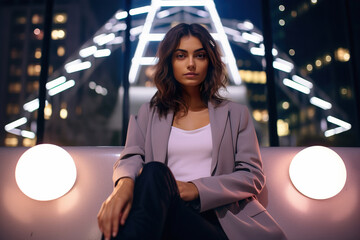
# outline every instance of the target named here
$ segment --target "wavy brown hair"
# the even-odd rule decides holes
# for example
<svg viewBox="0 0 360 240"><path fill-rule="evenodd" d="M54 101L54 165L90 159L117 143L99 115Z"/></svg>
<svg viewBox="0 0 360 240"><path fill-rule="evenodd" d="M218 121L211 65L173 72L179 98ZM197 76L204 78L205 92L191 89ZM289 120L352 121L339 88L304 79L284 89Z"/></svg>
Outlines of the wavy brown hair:
<svg viewBox="0 0 360 240"><path fill-rule="evenodd" d="M172 57L181 40L185 36L192 36L198 38L206 51L209 62L206 78L200 85L201 98L206 107L209 101L216 105L220 104L223 100L219 93L219 88L224 87L225 89L225 70L224 65L221 59L221 55L218 47L215 41L206 29L199 24L189 24L181 23L169 30L160 44L158 50L157 55L159 60L155 67L154 82L158 90L152 98L150 102L151 107L157 107L157 110L160 116L166 116L169 110L176 112L180 110L188 111L188 106L183 97L183 91L180 84L174 78L172 66Z"/></svg>

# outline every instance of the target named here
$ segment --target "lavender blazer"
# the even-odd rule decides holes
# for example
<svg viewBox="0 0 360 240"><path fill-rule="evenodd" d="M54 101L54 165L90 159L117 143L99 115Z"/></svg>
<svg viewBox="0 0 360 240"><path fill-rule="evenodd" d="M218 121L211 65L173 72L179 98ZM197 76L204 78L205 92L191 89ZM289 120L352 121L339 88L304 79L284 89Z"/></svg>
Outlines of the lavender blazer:
<svg viewBox="0 0 360 240"><path fill-rule="evenodd" d="M210 103L208 104L212 136L213 147L211 167L211 177L200 178L192 181L199 190L200 202L200 212L214 209L221 225L229 239L286 239L278 225L261 204L257 201L255 196L261 191L265 183L265 177L262 170L262 163L257 139L252 121L247 108L243 105L228 101L224 101L217 107ZM131 116L129 123L127 139L125 146L120 158L114 165L113 181L116 182L119 178L128 177L135 178L145 162L158 161L167 164L167 146L174 114L170 111L167 116L160 118L156 110L150 107L149 103L142 105L137 116Z"/></svg>

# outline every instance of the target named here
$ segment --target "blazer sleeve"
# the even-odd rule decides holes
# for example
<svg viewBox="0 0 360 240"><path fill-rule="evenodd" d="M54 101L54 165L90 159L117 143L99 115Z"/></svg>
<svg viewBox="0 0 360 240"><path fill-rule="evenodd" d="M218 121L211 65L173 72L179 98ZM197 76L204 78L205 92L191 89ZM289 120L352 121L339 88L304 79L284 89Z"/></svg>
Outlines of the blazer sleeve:
<svg viewBox="0 0 360 240"><path fill-rule="evenodd" d="M195 184L199 191L200 203L200 212L204 211L235 202L248 198L260 193L265 183L265 177L262 168L262 164L259 147L253 123L247 108L243 106L235 111L240 112L240 117L235 116L238 120L230 116L231 128L232 134L236 134L235 149L233 149L232 156L226 153L219 157L219 161L234 161L234 167L233 172L198 179L191 181ZM230 111L230 115L233 114L235 113Z"/></svg>
<svg viewBox="0 0 360 240"><path fill-rule="evenodd" d="M137 116L131 115L129 121L127 136L125 146L121 153L120 157L115 163L113 167L113 181L115 185L119 179L125 177L129 177L135 180L135 179L143 165L145 156L145 139L147 127L150 111L150 107L148 103L147 104L143 104L140 108Z"/></svg>

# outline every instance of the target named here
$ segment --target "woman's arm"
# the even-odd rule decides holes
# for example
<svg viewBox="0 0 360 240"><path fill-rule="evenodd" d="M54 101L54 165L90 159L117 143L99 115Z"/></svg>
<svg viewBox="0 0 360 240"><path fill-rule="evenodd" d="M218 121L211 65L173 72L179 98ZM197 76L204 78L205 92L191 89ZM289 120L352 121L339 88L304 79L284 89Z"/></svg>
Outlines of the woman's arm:
<svg viewBox="0 0 360 240"><path fill-rule="evenodd" d="M265 177L262 170L262 163L257 139L254 127L247 108L236 104L229 114L231 129L232 134L236 134L233 152L227 151L220 152L218 165L220 165L222 161L234 161L234 167L233 172L226 173L222 173L219 175L198 179L192 181L196 186L199 192L201 207L201 211L205 211L214 208L248 198L257 194L261 191L265 183Z"/></svg>
<svg viewBox="0 0 360 240"><path fill-rule="evenodd" d="M113 179L114 185L118 179L125 177L129 177L134 180L138 174L143 165L145 156L145 138L149 116L150 109L149 104L143 104L140 109L137 116L130 116L127 135L126 143L124 149L121 153L120 158L115 162L113 172Z"/></svg>

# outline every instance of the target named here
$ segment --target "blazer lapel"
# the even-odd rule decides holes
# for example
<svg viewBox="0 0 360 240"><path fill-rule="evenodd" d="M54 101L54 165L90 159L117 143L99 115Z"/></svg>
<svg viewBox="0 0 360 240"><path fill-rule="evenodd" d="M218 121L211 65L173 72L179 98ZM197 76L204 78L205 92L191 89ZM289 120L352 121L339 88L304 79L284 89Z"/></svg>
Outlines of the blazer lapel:
<svg viewBox="0 0 360 240"><path fill-rule="evenodd" d="M167 164L166 158L167 152L168 142L170 134L173 118L174 113L171 110L166 117L167 118L163 117L159 118L159 116L156 112L153 116L153 121L151 134L151 138L153 154L153 160Z"/></svg>
<svg viewBox="0 0 360 240"><path fill-rule="evenodd" d="M211 175L214 175L213 174L218 162L218 156L221 143L225 130L226 123L228 118L228 105L223 103L220 105L216 107L211 103L209 102L208 107L209 105L209 114L211 127L212 139L212 143L213 147L212 151Z"/></svg>

